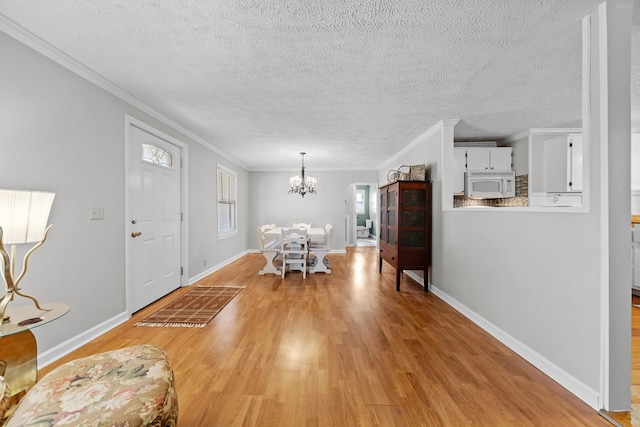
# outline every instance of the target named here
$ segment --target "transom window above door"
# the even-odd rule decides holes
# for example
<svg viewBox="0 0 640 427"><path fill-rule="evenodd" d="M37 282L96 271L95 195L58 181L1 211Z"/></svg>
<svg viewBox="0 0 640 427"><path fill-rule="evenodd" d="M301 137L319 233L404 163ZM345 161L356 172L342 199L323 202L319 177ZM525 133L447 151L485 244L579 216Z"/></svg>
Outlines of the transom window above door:
<svg viewBox="0 0 640 427"><path fill-rule="evenodd" d="M159 166L172 169L173 167L173 158L172 154L168 152L161 148L151 144L143 143L142 146L142 161L153 164Z"/></svg>

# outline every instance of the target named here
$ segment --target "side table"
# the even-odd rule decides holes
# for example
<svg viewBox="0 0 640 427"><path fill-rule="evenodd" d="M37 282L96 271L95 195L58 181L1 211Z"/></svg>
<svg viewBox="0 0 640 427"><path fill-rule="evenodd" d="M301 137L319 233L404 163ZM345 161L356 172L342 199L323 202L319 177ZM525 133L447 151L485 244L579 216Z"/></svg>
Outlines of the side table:
<svg viewBox="0 0 640 427"><path fill-rule="evenodd" d="M0 365L7 365L3 376L11 392L12 407L5 416L9 415L23 396L37 381L37 344L31 329L48 323L59 318L67 313L70 309L69 305L58 303L43 303L41 306L51 311L43 311L38 309L33 305L7 307L5 314L10 316L9 322L0 324L0 361Z"/></svg>

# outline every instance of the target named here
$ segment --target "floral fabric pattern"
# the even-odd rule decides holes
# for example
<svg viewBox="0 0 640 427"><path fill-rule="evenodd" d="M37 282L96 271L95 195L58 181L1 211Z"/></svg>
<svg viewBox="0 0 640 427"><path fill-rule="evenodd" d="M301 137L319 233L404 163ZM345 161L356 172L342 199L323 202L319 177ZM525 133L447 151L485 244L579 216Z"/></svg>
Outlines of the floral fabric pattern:
<svg viewBox="0 0 640 427"><path fill-rule="evenodd" d="M6 382L4 377L0 375L0 421L4 418L5 414L11 406L11 394L10 389Z"/></svg>
<svg viewBox="0 0 640 427"><path fill-rule="evenodd" d="M148 426L153 427L175 427L177 422L178 406L173 373L165 353L158 347L150 345L138 345L83 358L64 364L49 373L30 389L4 427L30 426L47 427L51 426L124 427Z"/></svg>

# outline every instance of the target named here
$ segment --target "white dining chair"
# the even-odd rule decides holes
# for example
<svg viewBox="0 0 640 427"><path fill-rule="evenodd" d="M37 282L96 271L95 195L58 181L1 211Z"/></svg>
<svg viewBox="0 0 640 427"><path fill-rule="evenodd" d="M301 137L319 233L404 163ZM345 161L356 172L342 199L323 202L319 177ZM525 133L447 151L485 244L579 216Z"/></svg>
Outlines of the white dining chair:
<svg viewBox="0 0 640 427"><path fill-rule="evenodd" d="M307 238L307 229L303 228L297 229L295 228L281 229L280 251L282 258L282 277L284 279L287 265L291 271L291 266L298 265L303 274L303 279L306 278L307 258L308 249Z"/></svg>

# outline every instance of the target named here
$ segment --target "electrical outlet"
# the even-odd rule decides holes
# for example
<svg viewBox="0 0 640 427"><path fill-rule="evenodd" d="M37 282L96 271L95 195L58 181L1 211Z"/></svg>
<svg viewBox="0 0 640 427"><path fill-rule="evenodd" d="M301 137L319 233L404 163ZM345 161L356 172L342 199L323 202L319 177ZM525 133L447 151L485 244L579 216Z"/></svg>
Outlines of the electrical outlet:
<svg viewBox="0 0 640 427"><path fill-rule="evenodd" d="M90 208L90 220L103 220L104 218L104 207L100 206L93 206L91 207Z"/></svg>
<svg viewBox="0 0 640 427"><path fill-rule="evenodd" d="M206 267L207 265L207 261L205 260L203 260L203 267Z"/></svg>

